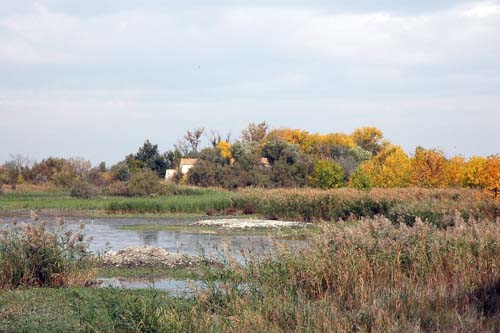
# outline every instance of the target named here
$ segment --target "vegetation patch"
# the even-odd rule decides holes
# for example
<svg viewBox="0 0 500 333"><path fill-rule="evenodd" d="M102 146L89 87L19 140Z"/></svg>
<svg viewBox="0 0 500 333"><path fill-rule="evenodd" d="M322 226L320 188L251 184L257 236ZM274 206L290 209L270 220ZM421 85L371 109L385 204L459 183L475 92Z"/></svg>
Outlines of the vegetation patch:
<svg viewBox="0 0 500 333"><path fill-rule="evenodd" d="M93 278L90 274L84 273L91 262L91 258L87 249L87 245L81 232L74 233L62 230L63 222L61 218L59 233L46 230L44 223L37 223L6 226L0 233L0 289L11 289L34 286L41 287L56 287L79 286L84 285Z"/></svg>
<svg viewBox="0 0 500 333"><path fill-rule="evenodd" d="M122 230L147 231L166 231L193 234L210 234L228 236L243 236L247 235L260 236L268 236L277 239L303 239L307 232L313 232L318 229L314 226L312 226L305 228L283 228L275 229L263 228L231 229L218 226L181 225L151 224L142 224L138 225L129 225L117 227Z"/></svg>

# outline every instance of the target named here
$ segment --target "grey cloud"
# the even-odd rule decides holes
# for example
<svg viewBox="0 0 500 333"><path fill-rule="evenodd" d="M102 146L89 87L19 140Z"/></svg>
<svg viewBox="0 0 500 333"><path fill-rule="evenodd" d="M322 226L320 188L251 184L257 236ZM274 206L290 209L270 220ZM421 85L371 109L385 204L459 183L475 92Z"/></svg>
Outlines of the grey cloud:
<svg viewBox="0 0 500 333"><path fill-rule="evenodd" d="M358 126L369 124L381 127L392 141L401 142L408 151L418 144L443 147L448 151L467 154L500 152L493 135L499 126L500 60L500 2L420 1L357 1L310 2L300 1L252 2L250 6L243 2L219 1L208 6L200 1L178 2L100 1L70 2L58 0L32 2L20 0L8 3L0 18L0 117L0 140L12 142L0 148L0 160L7 159L9 153L37 154L36 158L52 155L82 155L96 161L103 159L116 161L148 137L167 150L186 129L201 126L237 132L248 122L266 119L276 126L304 127L311 131L349 131Z"/></svg>

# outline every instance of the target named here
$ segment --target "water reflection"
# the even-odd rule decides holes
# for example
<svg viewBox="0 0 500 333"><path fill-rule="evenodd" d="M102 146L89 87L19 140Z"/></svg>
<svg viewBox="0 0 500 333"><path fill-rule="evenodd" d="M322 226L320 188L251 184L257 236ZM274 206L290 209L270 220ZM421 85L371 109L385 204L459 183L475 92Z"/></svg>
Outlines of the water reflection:
<svg viewBox="0 0 500 333"><path fill-rule="evenodd" d="M195 233L191 234L177 231L150 231L120 230L119 226L142 224L156 224L175 225L191 223L195 220L162 219L114 218L86 219L67 218L65 222L65 228L76 231L80 225L84 224L84 234L88 237L92 237L90 244L90 250L96 253L102 253L108 250L117 250L132 246L159 246L170 252L183 254L198 255L202 253L210 257L219 257L229 255L234 257L238 260L242 260L242 253L262 254L276 247L276 243L296 247L304 242L296 241L274 240L268 236L256 235L226 235ZM18 223L34 223L28 218L17 218ZM55 219L47 221L49 228L57 228ZM3 219L8 223L14 219Z"/></svg>
<svg viewBox="0 0 500 333"><path fill-rule="evenodd" d="M160 231L141 231L137 233L139 233L139 237L140 239L143 243L143 245L152 246L158 246L159 232Z"/></svg>

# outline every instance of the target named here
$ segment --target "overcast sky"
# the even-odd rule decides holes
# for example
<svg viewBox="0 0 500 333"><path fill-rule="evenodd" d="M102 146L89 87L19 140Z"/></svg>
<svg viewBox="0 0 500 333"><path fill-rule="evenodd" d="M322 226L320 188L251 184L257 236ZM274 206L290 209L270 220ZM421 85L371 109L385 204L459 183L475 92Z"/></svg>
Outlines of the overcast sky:
<svg viewBox="0 0 500 333"><path fill-rule="evenodd" d="M50 0L44 1L0 0L0 161L8 160L10 154L23 154L37 160L50 156L81 156L96 162L103 160L112 164L135 150L148 138L167 151L188 128L201 127L232 133L235 139L248 122L267 121L273 127L298 127L313 132L350 132L357 127L367 125L379 127L389 139L411 152L417 145L443 149L447 154L484 155L500 153L500 1L399 0L395 1L351 0L267 0L237 1L215 0L142 1L122 0Z"/></svg>

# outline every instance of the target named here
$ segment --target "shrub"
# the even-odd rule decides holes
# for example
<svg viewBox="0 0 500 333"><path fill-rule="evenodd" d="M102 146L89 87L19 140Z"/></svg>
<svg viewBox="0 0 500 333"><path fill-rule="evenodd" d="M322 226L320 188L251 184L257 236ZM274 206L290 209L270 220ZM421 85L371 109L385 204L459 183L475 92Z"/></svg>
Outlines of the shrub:
<svg viewBox="0 0 500 333"><path fill-rule="evenodd" d="M128 183L119 181L111 184L109 186L107 191L109 195L120 196L128 196L129 194L127 186L127 184Z"/></svg>
<svg viewBox="0 0 500 333"><path fill-rule="evenodd" d="M354 188L362 190L372 189L372 183L370 177L362 168L358 168L352 175L350 181L350 185Z"/></svg>
<svg viewBox="0 0 500 333"><path fill-rule="evenodd" d="M59 232L47 231L43 223L30 225L8 227L0 233L0 288L16 288L22 286L55 287L68 286L75 282L78 274L90 262L86 244L83 236L80 232L73 234L69 231L63 233L62 224ZM79 280L83 284L87 281Z"/></svg>
<svg viewBox="0 0 500 333"><path fill-rule="evenodd" d="M70 194L72 197L88 199L96 196L97 192L96 188L86 181L82 179L78 179L76 180L75 180L71 188Z"/></svg>
<svg viewBox="0 0 500 333"><path fill-rule="evenodd" d="M321 188L326 189L337 188L343 186L344 182L344 171L342 167L337 163L330 160L320 160L315 163L314 168L309 180L312 186Z"/></svg>
<svg viewBox="0 0 500 333"><path fill-rule="evenodd" d="M120 181L126 181L130 179L130 170L127 164L123 162L121 162L111 167L111 172L113 179Z"/></svg>
<svg viewBox="0 0 500 333"><path fill-rule="evenodd" d="M154 194L159 194L162 190L162 186L159 177L153 172L149 170L144 170L133 175L129 181L127 186L128 194L132 196L142 196Z"/></svg>

